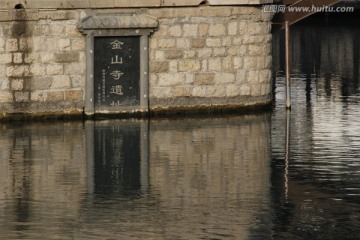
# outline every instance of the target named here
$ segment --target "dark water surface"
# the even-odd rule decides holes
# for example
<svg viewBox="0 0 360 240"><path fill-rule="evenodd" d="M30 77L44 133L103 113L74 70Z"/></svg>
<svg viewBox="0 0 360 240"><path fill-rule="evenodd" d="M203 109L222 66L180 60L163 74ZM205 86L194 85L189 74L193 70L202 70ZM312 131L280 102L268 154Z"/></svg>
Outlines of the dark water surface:
<svg viewBox="0 0 360 240"><path fill-rule="evenodd" d="M291 114L286 114L284 107L283 65L280 60L282 44L278 35L274 36L274 68L276 79L276 101L273 113L251 115L173 119L131 120L115 120L92 122L5 124L0 125L0 239L214 239L360 239L360 136L359 41L359 27L350 25L329 27L324 23L319 25L305 24L293 28L293 48L292 109Z"/></svg>
<svg viewBox="0 0 360 240"><path fill-rule="evenodd" d="M358 25L359 15L354 14L350 16L331 17L319 15L291 28L292 48L292 110L287 115L284 105L285 98L283 48L283 35L274 35L274 67L276 79L276 107L272 117L272 208L274 215L273 221L274 239L360 239L360 94L359 76L360 30ZM288 124L290 130L286 130L286 115L290 120ZM288 136L288 142L284 136Z"/></svg>

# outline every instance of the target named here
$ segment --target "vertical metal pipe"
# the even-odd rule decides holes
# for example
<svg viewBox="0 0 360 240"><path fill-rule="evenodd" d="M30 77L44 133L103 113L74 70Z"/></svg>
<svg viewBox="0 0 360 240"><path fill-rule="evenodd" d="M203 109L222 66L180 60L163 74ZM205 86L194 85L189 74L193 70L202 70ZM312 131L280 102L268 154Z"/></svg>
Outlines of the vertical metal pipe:
<svg viewBox="0 0 360 240"><path fill-rule="evenodd" d="M285 73L286 79L286 107L287 109L291 109L291 95L290 76L290 66L291 62L290 57L290 39L289 22L287 21L285 21L285 65L286 69Z"/></svg>
<svg viewBox="0 0 360 240"><path fill-rule="evenodd" d="M285 165L284 178L285 192L285 196L287 202L289 188L288 184L289 180L289 170L290 152L290 141L291 117L291 113L290 109L287 109L286 112L286 117L285 140Z"/></svg>

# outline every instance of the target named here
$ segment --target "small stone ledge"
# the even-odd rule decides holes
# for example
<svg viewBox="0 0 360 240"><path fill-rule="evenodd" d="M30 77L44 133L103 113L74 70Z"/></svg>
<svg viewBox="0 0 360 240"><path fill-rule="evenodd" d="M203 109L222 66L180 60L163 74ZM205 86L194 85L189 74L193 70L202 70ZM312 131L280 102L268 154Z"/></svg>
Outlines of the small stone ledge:
<svg viewBox="0 0 360 240"><path fill-rule="evenodd" d="M158 26L158 22L156 18L146 14L117 14L115 13L111 14L103 14L91 15L85 18L79 23L78 27L81 32L89 30L102 29L124 29L151 28L155 28Z"/></svg>
<svg viewBox="0 0 360 240"><path fill-rule="evenodd" d="M170 117L176 117L180 115L187 116L192 115L194 116L199 115L203 116L205 114L211 115L224 114L248 114L259 113L263 114L265 112L271 112L272 108L272 103L258 103L250 105L244 104L223 104L208 106L209 105L186 106L158 107L152 108L148 114L152 117L159 117L163 116Z"/></svg>
<svg viewBox="0 0 360 240"><path fill-rule="evenodd" d="M58 20L66 20L77 19L77 14L74 10L70 11L61 10L57 11L41 11L34 9L27 10L21 9L12 9L10 10L6 10L0 11L0 22L17 21L36 21L44 19L50 19L55 21Z"/></svg>
<svg viewBox="0 0 360 240"><path fill-rule="evenodd" d="M213 6L222 5L257 5L273 3L273 0L180 0L182 1L176 0L51 0L53 1L47 0L0 0L0 9L14 9L16 5L20 4L26 9L82 9L111 8L133 8L156 7L173 7L194 6L198 6L202 4L213 5Z"/></svg>

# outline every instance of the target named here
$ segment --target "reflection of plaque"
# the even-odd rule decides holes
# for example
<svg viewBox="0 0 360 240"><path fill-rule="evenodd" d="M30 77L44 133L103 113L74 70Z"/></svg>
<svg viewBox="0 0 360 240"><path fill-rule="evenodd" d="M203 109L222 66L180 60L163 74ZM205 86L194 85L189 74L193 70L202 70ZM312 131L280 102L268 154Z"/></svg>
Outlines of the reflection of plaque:
<svg viewBox="0 0 360 240"><path fill-rule="evenodd" d="M89 146L92 150L92 154L94 161L94 189L96 193L107 194L116 194L126 195L137 194L141 191L147 188L147 144L147 126L146 122L142 123L125 122L121 121L113 121L111 122L96 122L92 129L93 133L93 147Z"/></svg>
<svg viewBox="0 0 360 240"><path fill-rule="evenodd" d="M94 91L95 107L108 107L131 106L140 105L140 37L136 36L129 37L125 36L120 37L96 37L94 41Z"/></svg>

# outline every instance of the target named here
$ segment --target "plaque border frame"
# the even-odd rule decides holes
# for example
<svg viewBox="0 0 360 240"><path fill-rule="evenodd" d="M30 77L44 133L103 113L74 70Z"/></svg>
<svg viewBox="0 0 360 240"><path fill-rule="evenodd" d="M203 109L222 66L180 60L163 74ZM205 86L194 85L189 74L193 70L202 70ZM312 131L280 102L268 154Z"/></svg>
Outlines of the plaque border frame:
<svg viewBox="0 0 360 240"><path fill-rule="evenodd" d="M91 15L83 19L78 25L78 30L85 35L86 67L84 110L85 115L106 114L123 114L141 112L139 113L149 112L150 103L149 102L149 35L157 28L158 22L154 17L145 14L145 18L150 19L150 22L142 23L139 19L144 20L144 14L134 15L130 16L130 20L125 24L118 19L124 18L124 16L129 18L129 14L109 13L108 12L106 20L102 19L96 15ZM139 97L140 101L139 105L131 106L117 106L95 108L94 89L95 82L94 75L94 43L96 37L125 37L140 37L140 62ZM131 22L131 17L133 16L134 20L135 21Z"/></svg>

